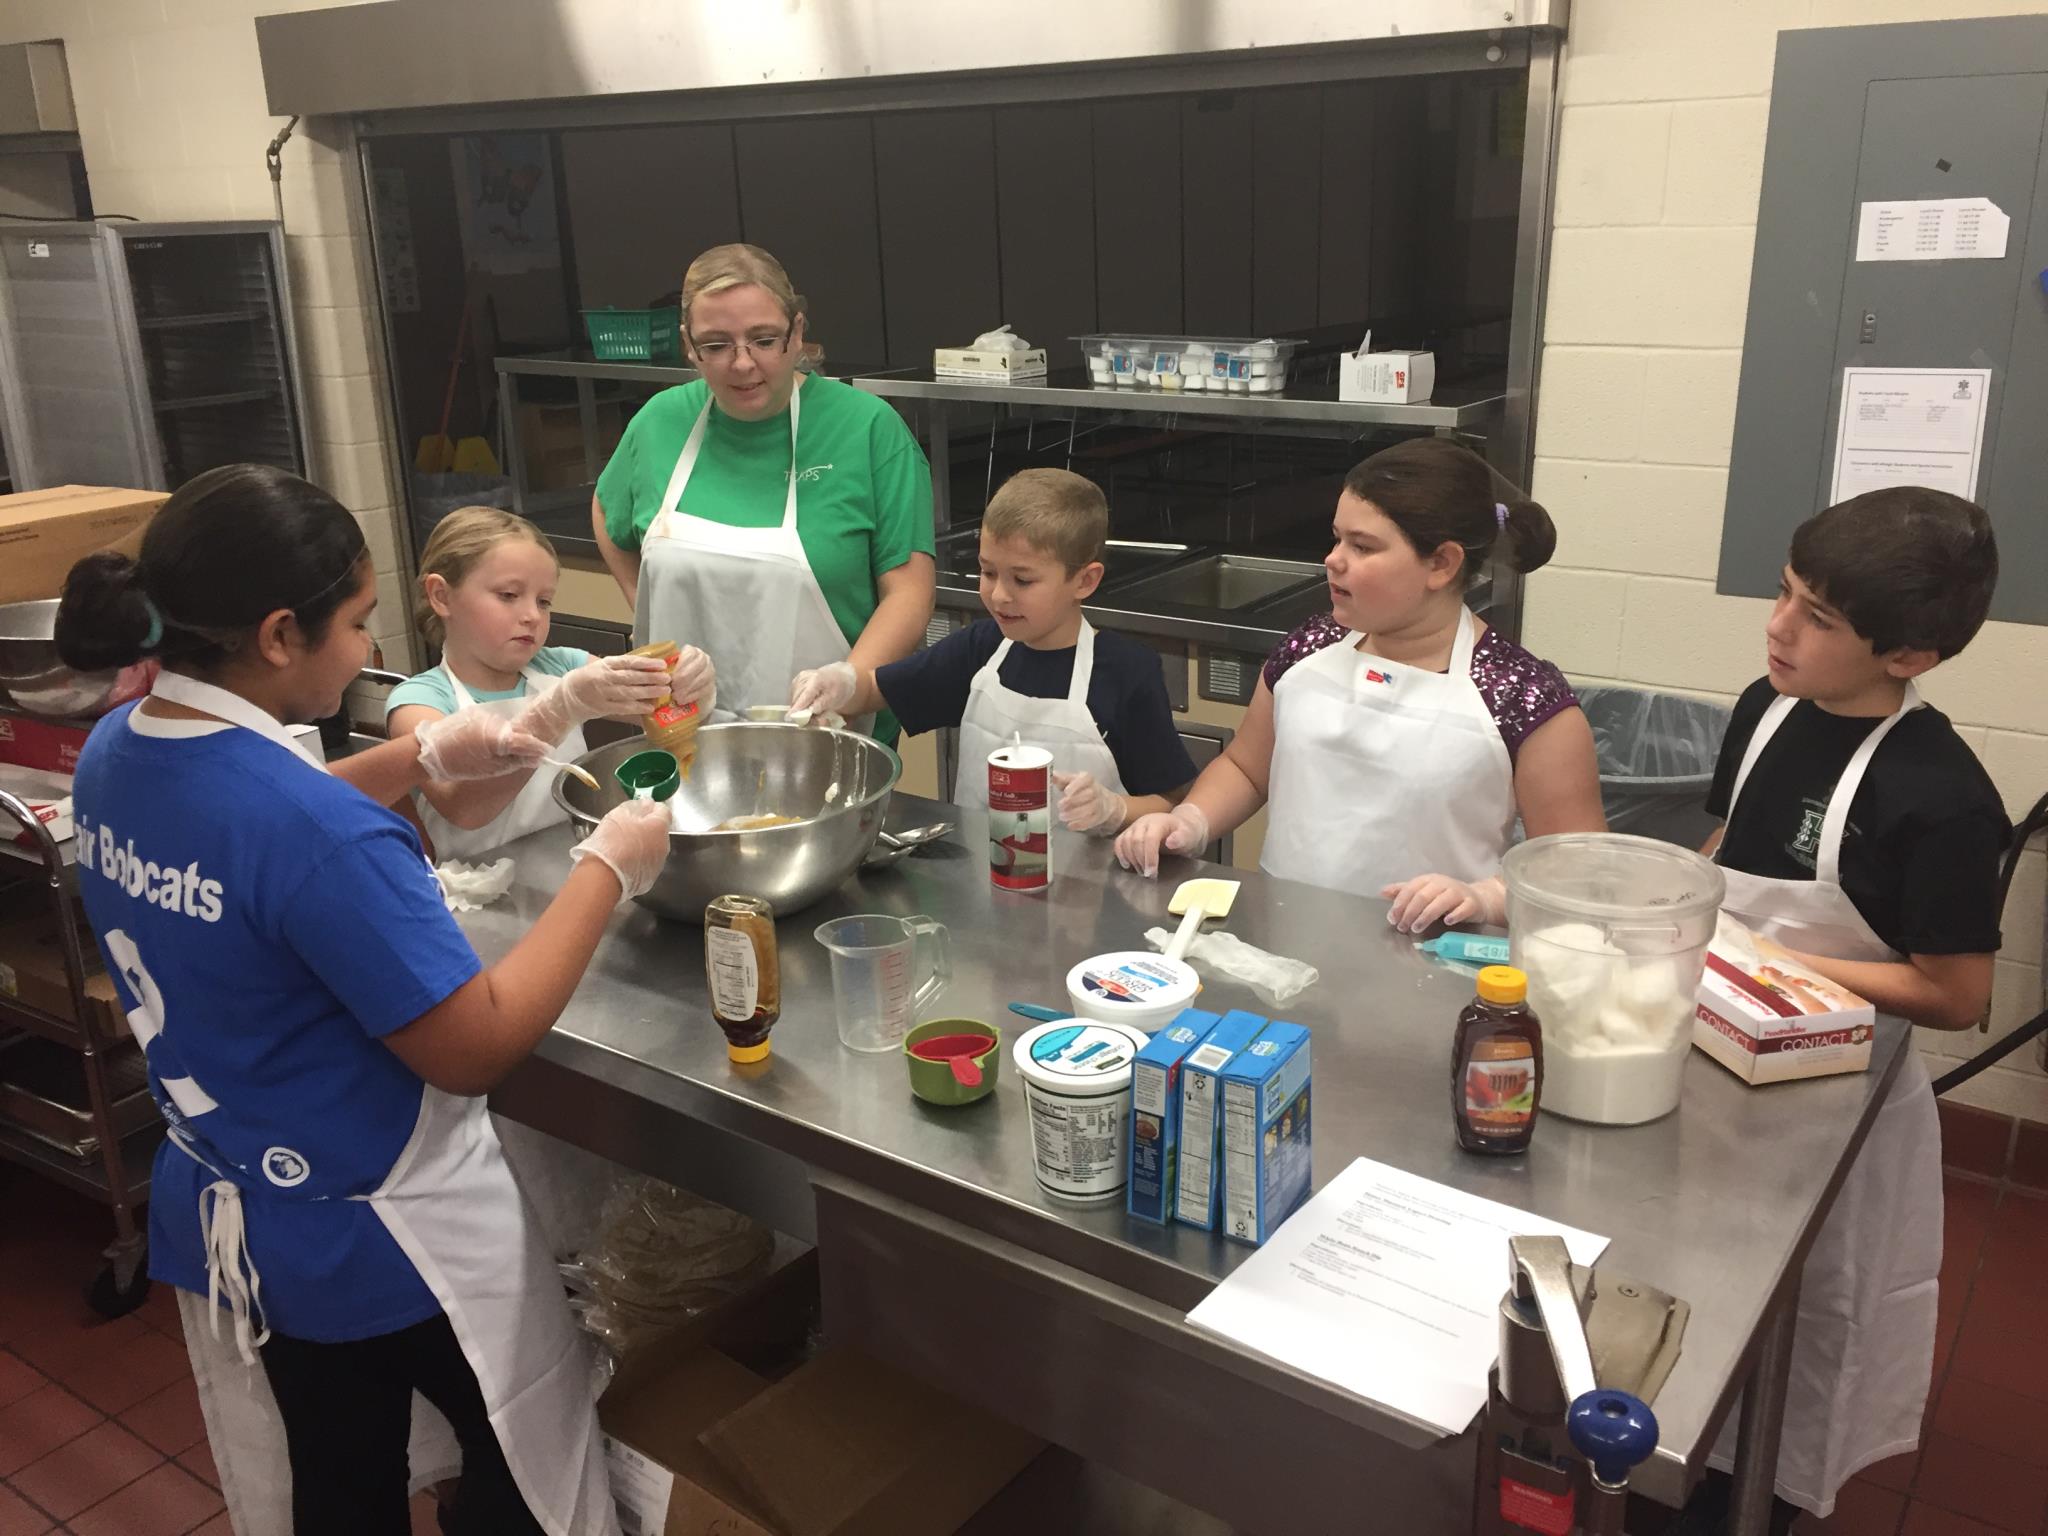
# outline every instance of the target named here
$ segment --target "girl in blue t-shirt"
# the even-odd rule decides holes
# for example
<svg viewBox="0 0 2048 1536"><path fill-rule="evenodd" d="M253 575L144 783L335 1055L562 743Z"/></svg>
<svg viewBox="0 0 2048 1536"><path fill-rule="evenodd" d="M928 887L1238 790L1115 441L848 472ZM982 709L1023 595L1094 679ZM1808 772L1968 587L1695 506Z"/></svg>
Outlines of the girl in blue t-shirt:
<svg viewBox="0 0 2048 1536"><path fill-rule="evenodd" d="M441 662L394 689L385 707L389 735L399 738L472 703L511 715L542 694L548 702L527 719L560 758L576 759L587 751L582 725L602 716L640 717L671 693L684 702L711 694L714 675L709 657L694 647L682 651L672 675L653 657L626 655L594 659L585 650L546 645L560 565L550 540L530 521L494 507L456 509L437 524L421 556L415 623ZM438 859L472 859L567 818L552 796L553 776L528 769L483 782L430 782L416 792L413 806Z"/></svg>
<svg viewBox="0 0 2048 1536"><path fill-rule="evenodd" d="M360 527L326 492L276 468L240 464L202 473L171 496L147 528L138 559L103 551L71 570L56 623L57 650L69 666L95 671L160 658L152 695L101 719L82 752L74 786L79 891L170 1132L153 1165L149 1274L175 1286L198 1368L203 1331L231 1326L244 1360L260 1364L284 1428L296 1536L406 1532L409 1403L418 1390L449 1418L465 1456L459 1494L443 1516L449 1532L617 1531L581 1354L554 1272L490 1129L481 1095L526 1057L553 1024L620 900L646 891L668 854L666 808L630 801L608 815L577 850L578 864L526 939L486 970L445 909L412 827L385 807L428 782L483 781L532 766L543 746L522 718L463 708L326 770L285 728L333 714L369 654L375 578ZM217 1446L224 1469L241 1488L270 1478Z"/></svg>

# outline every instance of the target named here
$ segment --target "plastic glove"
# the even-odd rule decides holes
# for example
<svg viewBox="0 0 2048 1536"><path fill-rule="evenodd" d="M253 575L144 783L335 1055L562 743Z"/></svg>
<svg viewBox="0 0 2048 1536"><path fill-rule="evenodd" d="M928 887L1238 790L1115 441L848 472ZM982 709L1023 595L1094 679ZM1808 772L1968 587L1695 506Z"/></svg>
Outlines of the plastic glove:
<svg viewBox="0 0 2048 1536"><path fill-rule="evenodd" d="M1058 808L1062 825L1071 830L1105 837L1116 836L1124 825L1128 804L1124 796L1107 789L1088 772L1062 773L1055 771L1052 775L1053 782L1061 791Z"/></svg>
<svg viewBox="0 0 2048 1536"><path fill-rule="evenodd" d="M1387 922L1399 930L1419 933L1436 924L1488 923L1498 925L1504 922L1504 890L1498 877L1474 883L1462 882L1446 875L1428 874L1385 887L1379 894L1392 903Z"/></svg>
<svg viewBox="0 0 2048 1536"><path fill-rule="evenodd" d="M546 753L549 743L522 727L519 719L511 719L482 705L473 704L420 727L414 732L421 769L429 779L445 782L490 779L533 766Z"/></svg>
<svg viewBox="0 0 2048 1536"><path fill-rule="evenodd" d="M596 658L568 673L551 687L536 696L516 718L521 728L549 743L558 742L575 727L591 719L609 716L637 716L651 711L672 689L670 674L660 659L643 656L620 655Z"/></svg>
<svg viewBox="0 0 2048 1536"><path fill-rule="evenodd" d="M1145 815L1123 831L1113 848L1121 865L1151 878L1157 876L1161 851L1195 855L1211 841L1208 818L1199 808L1183 801L1169 812Z"/></svg>
<svg viewBox="0 0 2048 1536"><path fill-rule="evenodd" d="M629 800L613 808L601 819L588 836L571 850L572 862L593 856L608 866L620 881L620 901L639 897L649 890L661 871L669 855L670 811L667 803L650 800Z"/></svg>
<svg viewBox="0 0 2048 1536"><path fill-rule="evenodd" d="M791 683L790 714L809 709L813 718L829 714L843 715L854 699L858 684L855 670L851 663L842 661L798 673Z"/></svg>
<svg viewBox="0 0 2048 1536"><path fill-rule="evenodd" d="M715 667L709 655L695 646L685 646L680 651L670 671L669 690L674 700L681 705L698 700L702 712L708 715L716 695Z"/></svg>

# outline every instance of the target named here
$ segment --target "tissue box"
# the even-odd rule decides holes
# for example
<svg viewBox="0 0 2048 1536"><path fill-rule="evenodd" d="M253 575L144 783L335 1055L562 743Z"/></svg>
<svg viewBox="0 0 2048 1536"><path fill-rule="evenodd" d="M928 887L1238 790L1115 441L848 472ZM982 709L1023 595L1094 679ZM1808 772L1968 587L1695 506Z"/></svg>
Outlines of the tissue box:
<svg viewBox="0 0 2048 1536"><path fill-rule="evenodd" d="M1180 1120L1180 1076L1183 1062L1219 1022L1219 1015L1187 1008L1172 1023L1152 1035L1133 1063L1133 1112L1130 1118L1130 1172L1126 1207L1131 1215L1162 1224L1172 1218L1175 1194Z"/></svg>
<svg viewBox="0 0 2048 1536"><path fill-rule="evenodd" d="M1876 1015L1872 1004L1815 973L1779 945L1724 915L1707 957L1697 997L1693 1044L1751 1085L1868 1070Z"/></svg>
<svg viewBox="0 0 2048 1536"><path fill-rule="evenodd" d="M1278 1021L1268 1024L1255 1041L1222 1069L1224 1176L1222 1197L1224 1233L1231 1239L1261 1245L1307 1198L1311 1184L1310 1035L1304 1026Z"/></svg>
<svg viewBox="0 0 2048 1536"><path fill-rule="evenodd" d="M1410 403L1426 401L1432 396L1435 378L1435 365L1433 352L1380 352L1344 355L1340 358L1339 399L1348 403Z"/></svg>
<svg viewBox="0 0 2048 1536"><path fill-rule="evenodd" d="M1266 1027L1267 1019L1242 1011L1226 1014L1182 1063L1180 1137L1177 1152L1177 1186L1173 1208L1177 1222L1213 1231L1217 1223L1223 1179L1220 1160L1222 1151L1221 1072L1239 1053L1251 1045Z"/></svg>
<svg viewBox="0 0 2048 1536"><path fill-rule="evenodd" d="M1043 378L1047 371L1047 354L1044 348L1017 350L965 348L940 348L933 352L933 370L937 378L993 383L1010 383Z"/></svg>

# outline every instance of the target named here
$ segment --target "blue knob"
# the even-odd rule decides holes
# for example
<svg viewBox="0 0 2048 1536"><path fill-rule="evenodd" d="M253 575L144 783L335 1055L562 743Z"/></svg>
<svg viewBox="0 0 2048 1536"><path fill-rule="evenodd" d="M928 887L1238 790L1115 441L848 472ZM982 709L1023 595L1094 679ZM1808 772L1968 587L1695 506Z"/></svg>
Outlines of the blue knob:
<svg viewBox="0 0 2048 1536"><path fill-rule="evenodd" d="M1566 1420L1571 1443L1592 1466L1598 1480L1611 1486L1625 1484L1632 1469L1652 1455L1658 1445L1659 1433L1656 1418L1647 1405L1629 1393L1609 1389L1599 1389L1581 1394L1571 1405Z"/></svg>

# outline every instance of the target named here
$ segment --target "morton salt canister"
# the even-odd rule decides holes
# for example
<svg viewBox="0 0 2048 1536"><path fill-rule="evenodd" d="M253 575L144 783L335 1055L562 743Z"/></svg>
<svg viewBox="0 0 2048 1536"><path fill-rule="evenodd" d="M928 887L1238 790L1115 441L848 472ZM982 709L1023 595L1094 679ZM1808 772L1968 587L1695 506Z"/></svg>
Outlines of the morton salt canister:
<svg viewBox="0 0 2048 1536"><path fill-rule="evenodd" d="M989 848L991 881L1000 889L1030 893L1046 891L1051 881L1051 752L1035 747L1014 745L991 752L988 761Z"/></svg>

